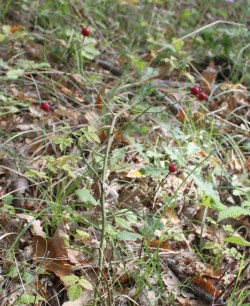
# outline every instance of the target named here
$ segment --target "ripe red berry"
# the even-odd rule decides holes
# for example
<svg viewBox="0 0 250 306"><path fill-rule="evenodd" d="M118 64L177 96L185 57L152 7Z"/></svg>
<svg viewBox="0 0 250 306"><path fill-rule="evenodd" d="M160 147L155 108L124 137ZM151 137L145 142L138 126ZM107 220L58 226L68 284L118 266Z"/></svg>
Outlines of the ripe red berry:
<svg viewBox="0 0 250 306"><path fill-rule="evenodd" d="M178 171L178 167L174 164L170 164L169 166L169 170L170 172L174 172Z"/></svg>
<svg viewBox="0 0 250 306"><path fill-rule="evenodd" d="M201 101L203 101L207 99L207 95L203 92L200 92L198 96L198 99Z"/></svg>
<svg viewBox="0 0 250 306"><path fill-rule="evenodd" d="M42 104L41 102L41 109L47 112L49 112L50 108L50 106L47 102L43 102Z"/></svg>
<svg viewBox="0 0 250 306"><path fill-rule="evenodd" d="M200 89L196 86L195 86L191 87L190 91L191 89L191 94L196 96L196 95L200 94Z"/></svg>
<svg viewBox="0 0 250 306"><path fill-rule="evenodd" d="M85 37L90 35L90 33L91 33L89 28L85 27L86 28L82 28L82 35L85 36Z"/></svg>

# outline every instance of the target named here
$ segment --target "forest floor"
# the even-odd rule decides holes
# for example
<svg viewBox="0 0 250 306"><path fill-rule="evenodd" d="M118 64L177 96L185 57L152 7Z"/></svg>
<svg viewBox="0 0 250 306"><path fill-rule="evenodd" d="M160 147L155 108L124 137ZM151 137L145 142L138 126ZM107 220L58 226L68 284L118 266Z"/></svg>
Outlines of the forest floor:
<svg viewBox="0 0 250 306"><path fill-rule="evenodd" d="M7 0L0 5L0 200L0 305L23 305L80 306L84 305L151 306L161 305L196 306L211 305L250 306L250 176L250 35L249 28L250 0L241 1L107 0L47 0L41 1L21 0L15 1Z"/></svg>

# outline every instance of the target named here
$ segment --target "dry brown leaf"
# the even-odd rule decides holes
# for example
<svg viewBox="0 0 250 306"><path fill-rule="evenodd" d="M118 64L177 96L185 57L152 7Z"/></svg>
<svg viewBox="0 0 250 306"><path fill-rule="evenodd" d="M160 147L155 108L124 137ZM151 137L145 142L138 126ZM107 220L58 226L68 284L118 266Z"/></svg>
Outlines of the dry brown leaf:
<svg viewBox="0 0 250 306"><path fill-rule="evenodd" d="M69 95L73 95L72 89L71 91L70 89L65 87L61 87L61 91L65 94Z"/></svg>
<svg viewBox="0 0 250 306"><path fill-rule="evenodd" d="M197 276L199 277L195 277L192 281L192 283L198 286L208 293L212 295L213 296L218 297L220 295L220 291L214 288L213 284L204 277L202 276Z"/></svg>
<svg viewBox="0 0 250 306"><path fill-rule="evenodd" d="M103 96L105 92L105 88L103 85L100 91L100 94L97 95L95 105L95 109L99 112L101 112L103 109L103 103L102 96Z"/></svg>
<svg viewBox="0 0 250 306"><path fill-rule="evenodd" d="M202 75L201 86L203 90L206 94L209 94L211 92L211 88L215 81L217 74L217 70L215 69L215 65L213 61L212 60L209 64L209 66L200 74Z"/></svg>
<svg viewBox="0 0 250 306"><path fill-rule="evenodd" d="M24 29L24 27L20 25L13 25L10 30L11 33L15 33L16 32Z"/></svg>
<svg viewBox="0 0 250 306"><path fill-rule="evenodd" d="M178 120L182 122L184 122L187 117L185 114L184 109L183 111L182 107L179 107Z"/></svg>
<svg viewBox="0 0 250 306"><path fill-rule="evenodd" d="M151 247L158 248L166 250L173 250L171 246L167 241L163 241L156 239L157 240L152 240L149 245Z"/></svg>
<svg viewBox="0 0 250 306"><path fill-rule="evenodd" d="M70 284L64 280L64 277L72 274L74 264L78 264L84 262L83 256L80 252L67 249L65 243L69 238L65 228L68 226L62 223L58 225L58 226L51 240L47 240L39 235L34 235L33 239L35 247L35 252L34 257L38 260L43 264L43 268L47 271L52 272L58 276L66 287Z"/></svg>
<svg viewBox="0 0 250 306"><path fill-rule="evenodd" d="M246 160L245 164L245 168L250 172L250 157Z"/></svg>

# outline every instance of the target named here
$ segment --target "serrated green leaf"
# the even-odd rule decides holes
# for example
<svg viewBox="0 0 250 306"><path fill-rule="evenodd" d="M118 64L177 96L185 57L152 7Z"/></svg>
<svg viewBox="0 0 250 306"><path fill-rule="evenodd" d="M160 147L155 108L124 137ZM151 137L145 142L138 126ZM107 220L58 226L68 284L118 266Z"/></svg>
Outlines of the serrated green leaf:
<svg viewBox="0 0 250 306"><path fill-rule="evenodd" d="M140 239L141 241L142 237L140 234L124 231L121 232L119 232L117 236L117 239L120 240L128 241L130 240L134 241L138 239Z"/></svg>
<svg viewBox="0 0 250 306"><path fill-rule="evenodd" d="M84 288L88 290L93 290L93 286L92 285L89 281L84 278L81 277L80 281L79 279L79 284Z"/></svg>
<svg viewBox="0 0 250 306"><path fill-rule="evenodd" d="M24 74L25 71L22 69L11 69L13 70L9 70L6 74L6 79L9 80L15 80L17 79Z"/></svg>
<svg viewBox="0 0 250 306"><path fill-rule="evenodd" d="M237 236L230 236L232 237L225 238L224 241L228 242L242 246L246 246L248 247L250 246L250 242L241 237Z"/></svg>
<svg viewBox="0 0 250 306"><path fill-rule="evenodd" d="M76 174L71 170L73 170L71 166L67 164L66 164L62 166L62 169L68 173L70 177L72 177L74 180L76 178Z"/></svg>
<svg viewBox="0 0 250 306"><path fill-rule="evenodd" d="M234 218L234 219L240 216L241 215L250 215L250 210L241 207L235 206L231 206L233 207L226 207L223 211L222 209L219 213L218 221L220 221L226 218Z"/></svg>
<svg viewBox="0 0 250 306"><path fill-rule="evenodd" d="M98 203L95 199L90 193L87 189L79 189L75 191L75 194L78 196L79 200L85 203L89 203L95 206L99 204Z"/></svg>
<svg viewBox="0 0 250 306"><path fill-rule="evenodd" d="M81 296L82 292L82 287L78 284L74 284L69 287L68 286L67 293L70 300L71 301L73 301L77 299Z"/></svg>
<svg viewBox="0 0 250 306"><path fill-rule="evenodd" d="M79 277L76 277L78 276L71 274L73 275L70 275L63 277L63 280L67 282L68 283L74 284L75 283L79 281Z"/></svg>
<svg viewBox="0 0 250 306"><path fill-rule="evenodd" d="M56 138L53 141L54 143L59 145L60 150L63 151L68 147L72 145L73 141L72 138L65 136L60 136Z"/></svg>

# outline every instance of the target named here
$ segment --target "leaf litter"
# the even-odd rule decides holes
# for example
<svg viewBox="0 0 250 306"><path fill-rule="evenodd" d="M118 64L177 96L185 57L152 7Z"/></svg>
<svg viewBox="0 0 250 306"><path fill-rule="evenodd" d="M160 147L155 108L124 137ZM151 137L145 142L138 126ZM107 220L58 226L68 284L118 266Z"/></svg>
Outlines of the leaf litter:
<svg viewBox="0 0 250 306"><path fill-rule="evenodd" d="M98 93L84 85L84 92L77 86L87 79L76 73L70 76L78 85L72 85L69 77L57 83L65 71L54 71L49 67L35 61L41 60L41 51L37 44L28 44L29 50L23 63L13 58L11 65L4 65L4 77L14 83L9 96L6 91L2 98L6 112L0 117L4 132L1 136L1 142L7 144L1 150L0 190L2 203L1 210L1 269L7 277L1 277L4 301L14 305L25 301L30 304L44 305L39 296L52 305L92 305L93 291L78 286L77 280L74 288L67 277L76 276L86 288L88 281L94 289L97 282L98 261L96 249L100 240L100 188L104 189L107 198L106 207L109 220L107 231L107 241L100 293L104 300L113 297L116 305L164 305L167 299L169 305L207 305L215 302L234 280L240 268L240 262L247 253L248 242L244 230L232 236L236 226L249 226L247 209L235 206L236 199L246 203L245 183L240 186L224 188L224 193L218 189L223 171L227 169L227 180L231 184L230 176L239 176L248 166L246 155L234 149L227 138L223 140L221 151L222 157L206 145L206 135L201 131L196 140L181 129L193 120L198 127L210 127L209 117L214 117L216 129L222 133L229 130L236 140L245 143L249 130L247 109L249 105L247 87L241 84L224 83L217 87L217 66L212 61L200 75L204 91L213 96L207 105L191 99L192 114L185 102L188 98L185 93L175 93L163 88L164 83L154 82L149 101L157 107L155 112L173 114L167 117L157 117L148 111L139 117L135 110L127 112L120 118L111 148L108 183L100 187L96 176L83 170L82 183L78 182L79 174L68 180L67 175L71 173L70 163L64 172L55 171L49 172L55 165L48 159L43 163L38 162L44 154L58 158L66 153L59 149L60 143L54 142L58 134L63 135L64 123L77 132L82 125L96 128L101 145L89 133L82 153L85 164L92 163L100 171L103 149L109 139L106 118L102 116L106 109L102 97L107 95L112 101L112 111L118 112L131 100L135 94L129 89L113 95L111 87L116 86L115 78L121 76L121 69L107 61L99 60L97 77L101 85ZM44 100L50 101L55 117L41 111L39 103L41 103L34 86L22 86L18 82L28 77L28 67ZM165 179L167 166L173 160L179 163L180 172ZM47 292L40 293L37 286L30 285L25 272L34 274L38 284ZM22 25L4 28L10 36L26 30ZM137 64L133 72L138 78L144 63L139 60L133 59ZM43 76L44 68L52 73L51 83ZM85 190L85 195L76 200L75 190ZM23 49L17 37L13 51ZM89 74L95 68L88 62L85 67ZM166 78L163 67L156 78ZM138 1L127 1L121 5L136 5ZM195 171L198 162L202 162L202 171ZM14 55L4 52L5 62ZM156 57L152 48L149 63ZM160 144L161 137L167 139L167 145ZM157 220L157 212L164 212L161 219ZM202 245L202 254L193 250ZM44 89L52 85L54 94ZM177 81L179 88L184 84L181 79ZM31 167L33 176L26 176ZM173 70L171 78L175 78L177 71ZM13 106L9 105L8 98L12 98ZM208 173L213 173L209 183ZM242 284L247 279L243 273ZM92 54L88 55L91 59L98 54ZM74 168L81 166L76 161ZM61 217L53 220L54 214ZM33 205L27 204L28 197ZM122 128L131 125L133 129ZM15 255L7 252L10 248ZM46 287L47 279L51 285ZM93 152L99 153L93 158ZM133 126L134 119L138 126ZM72 293L73 289L80 294Z"/></svg>

